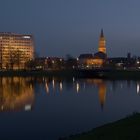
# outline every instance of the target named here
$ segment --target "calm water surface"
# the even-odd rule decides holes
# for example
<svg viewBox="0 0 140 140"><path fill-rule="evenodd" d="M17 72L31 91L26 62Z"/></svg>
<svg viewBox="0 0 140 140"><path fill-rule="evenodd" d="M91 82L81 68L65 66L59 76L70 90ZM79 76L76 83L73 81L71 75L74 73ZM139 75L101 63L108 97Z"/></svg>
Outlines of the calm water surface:
<svg viewBox="0 0 140 140"><path fill-rule="evenodd" d="M130 80L131 81L123 80L121 81L117 80L116 81L97 79L75 79L74 77L70 79L52 78L36 78L30 77L26 78L20 77L4 77L0 79L0 139L12 139L17 140L21 139L48 140L55 140L63 136L68 136L72 134L78 133L89 130L93 128L104 124L110 122L117 120L135 112L140 112L140 81L136 81Z"/></svg>

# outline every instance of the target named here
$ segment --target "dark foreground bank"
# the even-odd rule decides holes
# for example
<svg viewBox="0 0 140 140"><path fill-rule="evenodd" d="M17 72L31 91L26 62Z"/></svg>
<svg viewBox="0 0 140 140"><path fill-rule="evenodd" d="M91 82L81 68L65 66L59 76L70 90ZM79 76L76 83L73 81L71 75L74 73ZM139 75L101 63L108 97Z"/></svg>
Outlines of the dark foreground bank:
<svg viewBox="0 0 140 140"><path fill-rule="evenodd" d="M71 136L70 136L67 138L61 138L59 139L68 140L139 140L140 138L140 113L136 113L124 119L122 119L113 123L108 124L94 129L88 132L75 135Z"/></svg>

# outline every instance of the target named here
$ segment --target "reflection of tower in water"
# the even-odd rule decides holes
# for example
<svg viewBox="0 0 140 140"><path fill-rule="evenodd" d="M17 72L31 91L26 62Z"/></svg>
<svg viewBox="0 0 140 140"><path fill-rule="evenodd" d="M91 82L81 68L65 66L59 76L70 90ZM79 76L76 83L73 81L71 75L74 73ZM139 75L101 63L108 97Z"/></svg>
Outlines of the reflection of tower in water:
<svg viewBox="0 0 140 140"><path fill-rule="evenodd" d="M102 110L103 110L104 104L105 104L106 96L106 87L105 83L102 83L98 85L99 91L98 89L99 98Z"/></svg>
<svg viewBox="0 0 140 140"><path fill-rule="evenodd" d="M91 84L96 85L98 88L98 94L101 107L102 111L103 110L106 98L106 86L105 82L101 79L87 79L87 82Z"/></svg>
<svg viewBox="0 0 140 140"><path fill-rule="evenodd" d="M100 79L92 79L76 80L73 78L72 80L68 80L68 79L64 81L63 80L63 79L56 78L48 79L46 77L45 84L45 88L46 92L48 95L52 93L57 94L55 93L62 94L63 92L64 89L66 89L67 90L71 90L72 87L76 92L76 93L80 93L82 90L86 90L86 83L91 85L96 85L94 86L98 87L98 92L99 100L101 107L102 111L103 110L106 98L106 84L104 80ZM64 88L63 90L63 86Z"/></svg>

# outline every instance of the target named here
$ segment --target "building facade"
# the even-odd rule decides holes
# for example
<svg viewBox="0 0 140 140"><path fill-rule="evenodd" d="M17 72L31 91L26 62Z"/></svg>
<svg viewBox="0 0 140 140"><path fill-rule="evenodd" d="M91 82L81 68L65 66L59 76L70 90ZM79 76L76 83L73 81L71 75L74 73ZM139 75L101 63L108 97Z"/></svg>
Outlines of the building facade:
<svg viewBox="0 0 140 140"><path fill-rule="evenodd" d="M3 69L24 69L25 67L26 62L33 59L34 57L34 47L33 36L31 35L26 35L10 33L0 33L0 68Z"/></svg>
<svg viewBox="0 0 140 140"><path fill-rule="evenodd" d="M93 55L91 54L81 54L79 57L79 67L82 68L90 69L95 68L101 68L106 61L107 57L106 48L106 41L104 35L103 30L102 28L99 40L98 52Z"/></svg>

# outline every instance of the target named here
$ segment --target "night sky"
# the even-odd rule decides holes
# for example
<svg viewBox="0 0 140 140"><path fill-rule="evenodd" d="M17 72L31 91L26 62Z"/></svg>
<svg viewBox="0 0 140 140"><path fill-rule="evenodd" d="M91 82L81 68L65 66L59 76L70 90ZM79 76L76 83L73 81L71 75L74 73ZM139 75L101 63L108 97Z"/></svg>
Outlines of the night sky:
<svg viewBox="0 0 140 140"><path fill-rule="evenodd" d="M107 43L107 53L109 57L116 56L126 56L127 53L130 52L134 55L140 56L140 0L0 0L0 32L12 32L24 34L33 34L35 39L35 48L40 56L61 56L65 57L67 53L75 57L82 53L93 53L97 52L98 42L101 29L102 27L104 30L104 32Z"/></svg>

